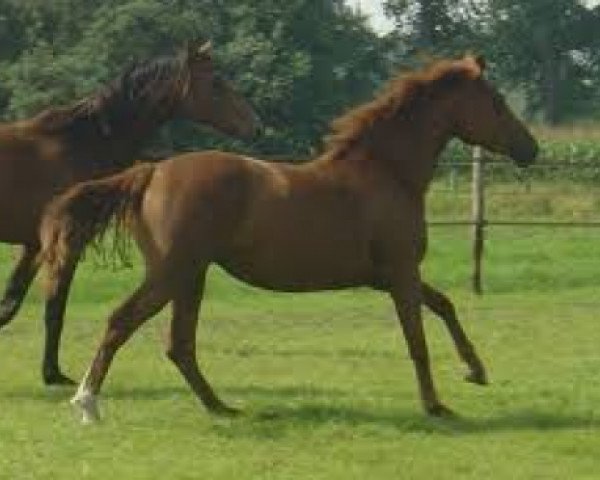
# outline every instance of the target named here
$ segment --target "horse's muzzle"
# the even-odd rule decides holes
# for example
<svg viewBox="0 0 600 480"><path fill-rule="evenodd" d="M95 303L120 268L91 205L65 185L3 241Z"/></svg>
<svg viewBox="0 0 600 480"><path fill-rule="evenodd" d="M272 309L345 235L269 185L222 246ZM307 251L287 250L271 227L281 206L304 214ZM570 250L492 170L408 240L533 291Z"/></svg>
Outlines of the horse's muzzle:
<svg viewBox="0 0 600 480"><path fill-rule="evenodd" d="M511 152L511 156L515 162L519 167L526 167L533 163L537 157L539 152L539 147L538 142L533 139L530 141L516 148Z"/></svg>

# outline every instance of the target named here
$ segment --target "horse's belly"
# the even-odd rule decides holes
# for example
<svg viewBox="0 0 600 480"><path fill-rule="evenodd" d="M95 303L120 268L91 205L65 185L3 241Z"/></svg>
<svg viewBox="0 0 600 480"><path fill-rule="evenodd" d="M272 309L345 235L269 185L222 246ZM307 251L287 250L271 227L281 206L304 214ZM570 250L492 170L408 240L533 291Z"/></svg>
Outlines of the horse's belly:
<svg viewBox="0 0 600 480"><path fill-rule="evenodd" d="M364 199L352 188L306 173L290 169L278 177L270 176L257 180L249 197L239 221L226 235L229 239L218 257L218 263L236 277L251 284L265 288L284 291L308 291L343 288L368 284L372 275L370 246L373 230Z"/></svg>
<svg viewBox="0 0 600 480"><path fill-rule="evenodd" d="M299 249L290 244L282 245L269 244L248 249L229 252L218 261L223 268L235 277L252 285L278 291L309 291L338 289L369 284L372 278L372 268L367 249L354 245L338 245L336 249L331 245L310 245L305 242Z"/></svg>
<svg viewBox="0 0 600 480"><path fill-rule="evenodd" d="M27 244L36 243L38 236L39 213L28 203L28 199L16 195L12 198L4 198L8 195L0 195L0 242L4 243L21 244Z"/></svg>
<svg viewBox="0 0 600 480"><path fill-rule="evenodd" d="M4 156L0 155L0 242L4 243L25 244L31 244L37 242L38 238L39 221L44 207L51 199L59 178L61 178L62 171L43 164L37 158L31 159L27 157L23 158Z"/></svg>

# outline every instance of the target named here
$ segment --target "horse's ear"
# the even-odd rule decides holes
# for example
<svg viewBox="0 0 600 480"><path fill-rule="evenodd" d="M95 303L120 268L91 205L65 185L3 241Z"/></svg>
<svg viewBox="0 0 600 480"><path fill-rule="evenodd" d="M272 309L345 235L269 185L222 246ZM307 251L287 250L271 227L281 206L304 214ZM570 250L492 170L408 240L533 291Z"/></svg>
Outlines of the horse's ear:
<svg viewBox="0 0 600 480"><path fill-rule="evenodd" d="M486 66L486 62L483 55L475 55L467 54L462 61L466 63L471 75L475 78L478 78L482 76Z"/></svg>
<svg viewBox="0 0 600 480"><path fill-rule="evenodd" d="M211 41L207 41L199 45L198 46L198 42L190 41L186 43L185 58L189 65L190 64L204 61L208 62L212 61L212 55L213 49Z"/></svg>
<svg viewBox="0 0 600 480"><path fill-rule="evenodd" d="M211 40L204 42L199 48L198 46L197 51L196 53L198 57L203 58L212 59L213 51L213 45Z"/></svg>

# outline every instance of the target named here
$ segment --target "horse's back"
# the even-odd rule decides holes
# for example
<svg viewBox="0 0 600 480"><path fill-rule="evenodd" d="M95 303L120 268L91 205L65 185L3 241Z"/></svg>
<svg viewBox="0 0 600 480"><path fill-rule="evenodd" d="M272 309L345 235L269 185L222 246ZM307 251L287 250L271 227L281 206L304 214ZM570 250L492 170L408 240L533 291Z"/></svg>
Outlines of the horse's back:
<svg viewBox="0 0 600 480"><path fill-rule="evenodd" d="M215 151L207 151L184 154L173 157L156 165L154 173L143 199L138 232L143 232L139 240L145 253L152 252L152 256L162 256L175 255L179 251L186 251L192 256L210 256L217 244L230 237L243 216L248 194L254 175L252 169L243 156Z"/></svg>

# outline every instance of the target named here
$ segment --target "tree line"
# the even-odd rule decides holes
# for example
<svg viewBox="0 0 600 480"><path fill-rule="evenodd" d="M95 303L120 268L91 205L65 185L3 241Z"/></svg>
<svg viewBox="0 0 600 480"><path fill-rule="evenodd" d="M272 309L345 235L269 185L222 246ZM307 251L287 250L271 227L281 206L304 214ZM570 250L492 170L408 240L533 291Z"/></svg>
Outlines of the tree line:
<svg viewBox="0 0 600 480"><path fill-rule="evenodd" d="M397 27L395 35L398 42L407 46L404 55L417 51L450 52L467 49L476 49L486 54L492 61L498 80L508 89L516 89L521 92L527 116L551 124L558 124L580 118L600 118L600 2L583 0L386 0L385 4L388 12L395 20Z"/></svg>
<svg viewBox="0 0 600 480"><path fill-rule="evenodd" d="M397 70L411 68L433 56L458 55L468 50L486 54L497 81L519 101L530 118L556 123L598 116L600 101L600 10L573 0L387 0L384 6L397 27L385 37L372 30L363 14L339 0L121 0L0 0L0 116L4 121L27 117L45 107L73 102L113 78L132 63L161 54L171 54L191 39L213 39L219 65L251 100L267 124L265 135L253 145L232 145L232 141L216 135L199 135L185 123L166 129L158 143L168 149L219 147L246 148L263 154L308 155L326 131L328 122L346 109L371 97L374 91Z"/></svg>

